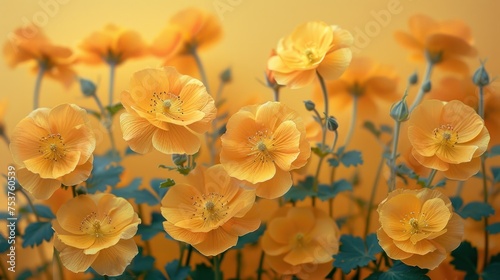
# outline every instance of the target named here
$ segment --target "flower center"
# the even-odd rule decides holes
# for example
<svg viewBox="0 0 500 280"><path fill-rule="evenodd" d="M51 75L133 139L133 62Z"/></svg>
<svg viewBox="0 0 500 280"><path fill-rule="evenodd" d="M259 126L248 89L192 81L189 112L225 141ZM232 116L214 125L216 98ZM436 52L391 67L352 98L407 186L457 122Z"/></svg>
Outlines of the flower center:
<svg viewBox="0 0 500 280"><path fill-rule="evenodd" d="M229 209L228 201L223 197L225 196L214 192L208 194L204 194L200 196L195 197L191 197L195 209L193 214L192 214L191 218L201 218L204 222L204 226L212 227L216 225L227 216Z"/></svg>
<svg viewBox="0 0 500 280"><path fill-rule="evenodd" d="M254 156L254 162L260 161L261 162L274 161L271 153L274 146L274 137L272 136L272 132L268 132L268 130L259 130L252 136L248 137L249 144L250 148L250 152L249 155Z"/></svg>
<svg viewBox="0 0 500 280"><path fill-rule="evenodd" d="M304 52L304 53L306 60L309 64L310 65L317 63L320 59L320 57L317 53L317 52L316 48L312 47L308 47Z"/></svg>
<svg viewBox="0 0 500 280"><path fill-rule="evenodd" d="M400 222L405 228L404 232L408 232L409 231L411 235L424 233L424 229L429 226L428 225L426 218L426 213L414 212L413 211L408 214L405 214L403 219L400 220Z"/></svg>
<svg viewBox="0 0 500 280"><path fill-rule="evenodd" d="M43 155L44 159L55 161L57 162L61 158L65 157L66 151L65 144L61 135L58 133L56 134L50 134L39 139L40 143L38 148L41 155Z"/></svg>
<svg viewBox="0 0 500 280"><path fill-rule="evenodd" d="M447 124L434 129L433 132L436 143L437 144L441 147L450 147L448 148L454 147L456 143L457 144L459 137L458 132L454 131L454 129L451 125Z"/></svg>
<svg viewBox="0 0 500 280"><path fill-rule="evenodd" d="M181 97L170 92L163 92L154 92L152 97L150 100L149 109L148 113L153 114L159 113L176 120L184 121L183 117L184 113L183 104L184 102L179 98Z"/></svg>
<svg viewBox="0 0 500 280"><path fill-rule="evenodd" d="M115 227L110 226L112 221L109 215L105 214L104 216L99 219L97 216L96 212L91 212L81 221L80 226L80 231L89 235L95 236L97 238L101 237L115 229Z"/></svg>
<svg viewBox="0 0 500 280"><path fill-rule="evenodd" d="M304 246L306 241L305 238L304 234L301 232L300 232L296 234L294 240L295 238L295 247L302 247Z"/></svg>
<svg viewBox="0 0 500 280"><path fill-rule="evenodd" d="M358 97L363 95L364 91L364 89L358 82L354 82L354 83L349 89L349 93L350 93L354 96Z"/></svg>

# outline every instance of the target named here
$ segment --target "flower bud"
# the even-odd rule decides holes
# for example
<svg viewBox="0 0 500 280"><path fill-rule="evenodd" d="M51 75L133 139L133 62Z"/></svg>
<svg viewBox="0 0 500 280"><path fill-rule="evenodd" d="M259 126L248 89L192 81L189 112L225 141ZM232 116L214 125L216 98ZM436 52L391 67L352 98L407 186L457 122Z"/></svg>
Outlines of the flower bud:
<svg viewBox="0 0 500 280"><path fill-rule="evenodd" d="M315 108L315 103L313 101L309 100L305 101L304 102L305 106L308 111L313 111Z"/></svg>
<svg viewBox="0 0 500 280"><path fill-rule="evenodd" d="M409 77L408 81L410 85L414 85L418 83L418 75L416 71L415 73L414 73Z"/></svg>
<svg viewBox="0 0 500 280"><path fill-rule="evenodd" d="M172 160L175 165L178 166L182 166L187 160L187 155L185 154L173 154L172 156Z"/></svg>
<svg viewBox="0 0 500 280"><path fill-rule="evenodd" d="M431 89L432 88L431 85L431 81L427 81L422 85L422 89L424 93L428 93Z"/></svg>
<svg viewBox="0 0 500 280"><path fill-rule="evenodd" d="M406 96L404 96L401 100L393 104L390 111L390 115L395 121L399 122L403 122L407 120L409 115L409 109L406 100Z"/></svg>
<svg viewBox="0 0 500 280"><path fill-rule="evenodd" d="M475 72L472 79L475 85L482 87L487 86L490 82L490 80L489 75L484 67L484 64L481 64L481 65Z"/></svg>
<svg viewBox="0 0 500 280"><path fill-rule="evenodd" d="M222 72L221 71L220 78L223 83L226 83L231 82L232 78L232 72L230 68L227 68L227 69Z"/></svg>
<svg viewBox="0 0 500 280"><path fill-rule="evenodd" d="M339 125L338 124L337 120L333 117L331 116L327 118L327 126L328 130L332 131L336 131L337 130Z"/></svg>
<svg viewBox="0 0 500 280"><path fill-rule="evenodd" d="M95 95L96 91L96 87L94 83L91 81L86 79L80 78L79 81L81 90L84 95L89 97Z"/></svg>

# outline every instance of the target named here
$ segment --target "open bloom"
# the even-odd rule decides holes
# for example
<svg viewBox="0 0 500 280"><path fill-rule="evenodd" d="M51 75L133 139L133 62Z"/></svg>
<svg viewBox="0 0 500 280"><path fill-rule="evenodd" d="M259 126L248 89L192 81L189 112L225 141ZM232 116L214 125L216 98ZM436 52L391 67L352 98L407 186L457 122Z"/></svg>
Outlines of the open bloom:
<svg viewBox="0 0 500 280"><path fill-rule="evenodd" d="M130 90L122 93L122 103L127 112L120 115L120 123L124 138L133 150L139 153L148 153L154 148L163 153L170 154L179 153L194 154L200 149L200 140L197 135L207 131L210 127L211 121L215 118L216 112L213 98L208 94L204 85L198 80L186 75L181 75L172 67L157 69L147 69L136 72L133 76L130 83Z"/></svg>
<svg viewBox="0 0 500 280"><path fill-rule="evenodd" d="M15 67L19 64L30 61L34 63L33 72L39 72L43 71L43 75L52 78L61 82L68 87L75 79L75 73L70 66L73 64L72 51L68 48L52 44L39 28L31 24L21 28L19 28L9 35L9 40L4 44L3 52L8 65L11 67Z"/></svg>
<svg viewBox="0 0 500 280"><path fill-rule="evenodd" d="M457 100L451 101L447 103L439 100L426 100L419 105L411 114L409 122L408 135L412 147L412 154L419 163L429 168L443 171L445 176L450 179L461 180L465 180L477 173L480 167L480 156L486 151L490 137L482 119L472 108Z"/></svg>
<svg viewBox="0 0 500 280"><path fill-rule="evenodd" d="M349 48L353 42L353 37L349 32L337 26L332 26L320 21L312 21L299 26L288 36L281 39L278 44L276 49L277 55L270 57L268 61L268 68L274 72L274 77L279 84L285 85L291 88L300 88L308 85L312 83L318 73L325 79L329 80L338 78L344 71L350 63L352 56L351 50Z"/></svg>
<svg viewBox="0 0 500 280"><path fill-rule="evenodd" d="M377 232L379 243L390 258L401 261L408 265L428 269L434 269L445 259L448 253L457 248L462 240L464 232L463 221L453 210L450 200L439 191L425 188L418 190L410 190L398 189L390 193L386 199L380 203L378 208L379 218L381 226Z"/></svg>
<svg viewBox="0 0 500 280"><path fill-rule="evenodd" d="M310 146L306 138L305 126L298 114L279 102L268 102L262 105L255 105L244 107L230 118L226 127L226 133L221 137L222 145L220 160L230 176L255 184L257 196L271 199L281 196L289 190L292 184L290 171L304 166L310 156Z"/></svg>
<svg viewBox="0 0 500 280"><path fill-rule="evenodd" d="M470 57L475 56L477 52L473 45L473 38L469 27L461 21L457 20L451 20L438 22L427 16L418 14L409 19L410 34L400 31L395 33L396 40L403 46L411 51L413 60L421 61L425 59L442 69L462 73L468 73L468 68L465 62L461 60L461 57L466 56Z"/></svg>
<svg viewBox="0 0 500 280"><path fill-rule="evenodd" d="M324 212L322 210L311 207L283 207L278 210L274 216L269 222L266 230L261 240L262 244L262 248L266 255L265 260L274 270L283 275L295 275L302 279L323 279L332 270L332 256L338 253L340 233L335 221Z"/></svg>
<svg viewBox="0 0 500 280"><path fill-rule="evenodd" d="M79 47L84 52L79 59L79 61L89 64L99 64L104 62L110 65L118 65L129 59L140 57L146 54L146 45L141 38L139 33L116 26L112 24L108 24L100 31L94 32L81 43Z"/></svg>
<svg viewBox="0 0 500 280"><path fill-rule="evenodd" d="M10 148L14 161L21 167L18 171L18 182L35 197L39 199L48 199L62 184L68 186L76 185L86 180L92 171L93 154L96 144L96 140L85 110L73 104L63 104L51 109L43 108L35 110L17 124L12 134L12 140L10 144Z"/></svg>
<svg viewBox="0 0 500 280"><path fill-rule="evenodd" d="M190 244L204 255L211 256L217 255L237 244L238 237L256 230L260 225L259 213L254 206L255 196L255 191L248 189L242 188L242 182L230 177L221 165L216 165L204 170L197 169L188 175L188 183L176 185L170 188L162 200L161 214L167 219L163 224L167 233L175 239Z"/></svg>
<svg viewBox="0 0 500 280"><path fill-rule="evenodd" d="M197 8L192 7L180 11L171 18L166 27L158 36L154 41L150 49L154 55L165 59L163 65L176 67L181 73L191 73L196 65L195 59L192 55L194 51L207 48L221 39L222 35L222 29L219 21L216 16L212 14Z"/></svg>
<svg viewBox="0 0 500 280"><path fill-rule="evenodd" d="M86 271L90 266L98 273L102 275L115 276L121 275L127 266L138 252L137 245L133 239L141 222L130 203L124 199L110 194L97 194L95 195L80 195L68 201L60 207L52 224L55 232L54 246L59 252L62 264L71 271L76 273Z"/></svg>
<svg viewBox="0 0 500 280"><path fill-rule="evenodd" d="M349 108L349 105L353 103L354 98L357 98L358 108L359 114L373 114L377 107L377 100L381 100L389 102L393 102L400 98L397 91L398 77L395 70L391 67L379 64L368 58L354 58L349 66L343 74L337 79L326 83L332 109L337 112ZM323 94L321 88L317 87L314 93L315 101L318 105L323 102Z"/></svg>

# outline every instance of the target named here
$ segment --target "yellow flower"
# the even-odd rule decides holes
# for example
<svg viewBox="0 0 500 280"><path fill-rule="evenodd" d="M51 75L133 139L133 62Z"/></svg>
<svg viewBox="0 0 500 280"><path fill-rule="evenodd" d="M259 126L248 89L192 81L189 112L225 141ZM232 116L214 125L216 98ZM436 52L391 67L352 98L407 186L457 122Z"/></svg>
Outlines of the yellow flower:
<svg viewBox="0 0 500 280"><path fill-rule="evenodd" d="M439 100L426 100L416 107L410 116L408 132L409 141L413 147L412 154L418 162L426 167L442 171L447 178L457 180L465 180L477 173L480 167L480 156L486 151L490 137L488 131L484 125L484 121L480 117L472 108L456 100L447 103Z"/></svg>
<svg viewBox="0 0 500 280"><path fill-rule="evenodd" d="M427 16L418 14L409 19L410 34L399 31L395 33L396 40L404 47L412 51L412 59L421 61L426 58L438 67L445 70L463 73L467 73L468 69L467 64L460 59L464 56L472 57L476 55L476 50L473 46L473 38L469 27L461 21L457 20L451 20L438 22Z"/></svg>
<svg viewBox="0 0 500 280"><path fill-rule="evenodd" d="M331 271L333 259L332 256L338 253L340 233L335 221L324 212L319 209L311 207L283 207L278 210L274 216L269 222L266 230L262 238L262 248L266 255L265 260L274 270L283 275L295 275L302 279L323 279Z"/></svg>
<svg viewBox="0 0 500 280"><path fill-rule="evenodd" d="M72 51L68 48L52 44L48 38L44 35L42 31L35 26L31 24L15 30L9 40L4 46L3 50L6 61L10 67L15 67L19 64L29 61L36 62L33 68L34 72L39 72L42 68L44 75L59 81L68 87L75 79L75 72L70 68L73 63Z"/></svg>
<svg viewBox="0 0 500 280"><path fill-rule="evenodd" d="M182 73L191 73L196 65L195 61L192 55L194 49L199 50L210 46L219 41L222 36L222 29L218 20L214 15L197 8L192 7L183 10L174 15L170 20L167 26L154 41L151 47L151 51L154 55L165 59L163 65L175 66L178 71Z"/></svg>
<svg viewBox="0 0 500 280"><path fill-rule="evenodd" d="M280 197L290 189L293 182L289 171L300 168L306 164L310 156L310 146L306 138L305 126L298 114L279 102L268 102L262 105L255 105L244 107L228 120L226 133L221 137L222 147L220 157L220 161L230 176L255 184L257 196L270 199Z"/></svg>
<svg viewBox="0 0 500 280"><path fill-rule="evenodd" d="M76 273L85 271L91 266L99 275L117 276L122 274L127 266L138 252L137 246L133 238L141 222L130 203L124 199L110 194L98 194L94 195L80 195L66 202L58 211L52 224L55 232L55 247L59 252L62 264L71 271Z"/></svg>
<svg viewBox="0 0 500 280"><path fill-rule="evenodd" d="M183 184L177 184L169 189L162 201L161 213L167 221L163 223L165 231L175 239L190 244L204 255L211 256L218 255L236 244L238 237L256 230L260 225L259 213L254 206L255 191L243 188L242 182L230 177L221 165L216 165L202 171L198 169L188 176L189 183Z"/></svg>
<svg viewBox="0 0 500 280"><path fill-rule="evenodd" d="M381 65L368 58L355 58L340 78L326 83L330 102L334 111L346 110L353 101L356 96L358 104L358 113L366 115L373 115L377 108L377 98L389 102L394 102L400 97L397 91L398 76L392 67ZM316 87L314 94L316 103L319 104L323 103L323 94L320 87Z"/></svg>
<svg viewBox="0 0 500 280"><path fill-rule="evenodd" d="M89 64L99 64L104 62L110 65L118 65L129 59L141 57L146 54L147 47L137 32L118 27L112 24L107 24L103 30L93 33L82 42L79 47L85 52L79 59L79 61Z"/></svg>
<svg viewBox="0 0 500 280"><path fill-rule="evenodd" d="M14 161L21 167L18 171L18 179L21 185L35 197L39 199L47 199L63 184L67 186L79 184L87 179L92 169L93 152L97 143L85 110L73 104L62 104L51 109L43 108L35 110L17 124L12 134L10 148Z"/></svg>
<svg viewBox="0 0 500 280"><path fill-rule="evenodd" d="M450 200L444 195L438 191L424 188L419 190L408 190L398 189L390 193L386 199L380 203L378 210L381 226L377 232L379 243L390 258L401 261L408 265L428 269L434 269L445 259L448 253L457 248L462 240L464 232L463 221L453 210Z"/></svg>
<svg viewBox="0 0 500 280"><path fill-rule="evenodd" d="M133 76L130 83L130 90L123 92L121 101L127 112L120 115L120 123L124 138L133 150L139 153L148 153L154 148L163 153L170 154L179 153L194 154L200 149L200 140L198 135L207 131L216 114L213 98L208 94L204 85L198 80L186 75L181 75L172 66L160 69L147 69L136 72Z"/></svg>
<svg viewBox="0 0 500 280"><path fill-rule="evenodd" d="M268 68L274 72L274 77L279 84L285 85L291 88L300 88L311 84L315 78L317 71L324 79L329 80L338 78L348 66L351 60L352 55L351 51L348 47L352 45L353 41L352 35L347 31L337 26L332 26L320 21L313 21L300 25L288 36L280 40L276 49L277 55L271 57L268 61Z"/></svg>

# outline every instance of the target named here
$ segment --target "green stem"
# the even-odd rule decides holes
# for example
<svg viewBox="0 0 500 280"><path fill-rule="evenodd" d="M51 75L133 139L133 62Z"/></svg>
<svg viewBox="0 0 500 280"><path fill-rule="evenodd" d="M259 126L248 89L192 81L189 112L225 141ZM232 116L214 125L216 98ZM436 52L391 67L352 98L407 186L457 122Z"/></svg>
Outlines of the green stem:
<svg viewBox="0 0 500 280"><path fill-rule="evenodd" d="M273 86L272 89L273 89L274 99L275 101L279 101L280 92L280 88L282 87L278 86Z"/></svg>
<svg viewBox="0 0 500 280"><path fill-rule="evenodd" d="M217 255L213 257L214 269L214 279L217 280L222 280L221 272L220 267L220 257L221 256Z"/></svg>
<svg viewBox="0 0 500 280"><path fill-rule="evenodd" d="M182 266L182 261L184 257L185 247L186 247L185 243L179 243L180 250L179 263L178 261L177 272Z"/></svg>
<svg viewBox="0 0 500 280"><path fill-rule="evenodd" d="M77 197L76 186L77 185L73 185L72 187L71 185L72 193L73 197Z"/></svg>
<svg viewBox="0 0 500 280"><path fill-rule="evenodd" d="M109 89L108 96L109 100L108 103L109 106L113 105L113 99L115 76L116 64L111 62L108 64L110 68L109 71L110 71L109 80Z"/></svg>
<svg viewBox="0 0 500 280"><path fill-rule="evenodd" d="M28 202L29 205L32 210L34 215L35 215L37 223L38 222L40 222L40 218L35 208L33 203L28 195L24 189L25 188L21 188L19 189L21 193L24 196Z"/></svg>
<svg viewBox="0 0 500 280"><path fill-rule="evenodd" d="M211 134L207 133L205 139L210 155L210 166L214 165L217 152L217 150L215 147L216 138L218 137L218 130L217 132L218 126L218 118L216 117L212 122L212 132ZM216 104L220 101L220 100L225 83L224 81L221 81L214 100L215 100Z"/></svg>
<svg viewBox="0 0 500 280"><path fill-rule="evenodd" d="M201 80L205 86L208 93L210 93L210 90L207 77L202 63L197 51L196 47L192 47L190 51L191 54L195 60L196 64L200 74Z"/></svg>
<svg viewBox="0 0 500 280"><path fill-rule="evenodd" d="M188 246L188 252L185 263L185 266L190 266L190 261L193 250L193 246L189 245ZM182 261L181 259L180 262Z"/></svg>
<svg viewBox="0 0 500 280"><path fill-rule="evenodd" d="M487 229L489 222L487 216L484 219L484 265L483 269L488 265L489 259L488 261L489 255L489 235ZM483 199L484 203L488 204L488 193L487 184L486 171L485 162L486 158L485 158L484 153L481 157L481 167L483 186ZM484 87L479 85L479 104L478 113L484 121Z"/></svg>
<svg viewBox="0 0 500 280"><path fill-rule="evenodd" d="M59 274L59 278L57 279L64 280L64 275L63 266L59 256L59 252L54 247L53 252L53 261L55 260L56 262L57 270ZM55 270L53 264L53 271Z"/></svg>
<svg viewBox="0 0 500 280"><path fill-rule="evenodd" d="M242 257L242 253L240 249L238 249L236 253L236 279L239 280L241 279L241 271Z"/></svg>
<svg viewBox="0 0 500 280"><path fill-rule="evenodd" d="M437 170L436 169L432 169L432 170L427 180L426 187L427 188L432 188L432 182L437 172Z"/></svg>
<svg viewBox="0 0 500 280"><path fill-rule="evenodd" d="M355 94L353 97L353 105L351 121L349 129L345 140L344 147L344 152L350 142L353 135L357 119L357 112L358 102L358 98Z"/></svg>
<svg viewBox="0 0 500 280"><path fill-rule="evenodd" d="M324 103L324 112L325 118L323 126L322 135L322 146L324 146L326 142L326 134L328 129L327 125L327 121L329 114L329 100L328 93L325 82L322 76L317 71L317 76L322 90Z"/></svg>
<svg viewBox="0 0 500 280"><path fill-rule="evenodd" d="M457 187L455 196L461 196L461 193L463 189L465 182L466 181L458 181L457 183Z"/></svg>
<svg viewBox="0 0 500 280"><path fill-rule="evenodd" d="M138 215L142 222L143 220L144 222L144 213L143 209L142 204L138 204ZM144 241L145 246L146 250L146 251L149 255L153 255L152 252L151 247L149 241L150 240L148 240Z"/></svg>
<svg viewBox="0 0 500 280"><path fill-rule="evenodd" d="M409 112L412 112L417 105L419 105L423 98L425 94L424 89L424 85L426 85L426 83L430 81L430 79L434 63L428 61L427 64L424 76L424 78L420 86L419 90L415 99L413 103L410 108Z"/></svg>
<svg viewBox="0 0 500 280"><path fill-rule="evenodd" d="M366 221L365 224L365 228L364 235L365 239L368 234L370 227L371 219L371 215L374 201L378 185L384 164L385 160L384 156L383 158L382 156L378 166L375 179L374 180L373 185L371 189L371 192L368 204Z"/></svg>
<svg viewBox="0 0 500 280"><path fill-rule="evenodd" d="M0 132L0 135L5 142L8 147L10 145L10 141L6 134L4 133L6 132L2 132L1 134ZM0 126L2 125L1 123Z"/></svg>
<svg viewBox="0 0 500 280"><path fill-rule="evenodd" d="M101 117L102 119L103 125L106 129L110 140L111 146L113 152L118 153L117 148L116 150L116 145L113 133L112 132L112 118L110 114L104 107L98 96L94 93L92 97L93 97L101 113Z"/></svg>
<svg viewBox="0 0 500 280"><path fill-rule="evenodd" d="M262 278L262 274L264 270L263 271L263 266L265 255L264 251L262 251L260 256L258 269L257 272L257 280L261 280Z"/></svg>
<svg viewBox="0 0 500 280"><path fill-rule="evenodd" d="M44 63L40 63L38 72L35 83L34 91L34 95L33 110L37 109L39 106L39 100L41 84L46 68L43 64Z"/></svg>
<svg viewBox="0 0 500 280"><path fill-rule="evenodd" d="M390 160L390 171L389 188L389 192L395 191L396 187L396 161L397 153L399 138L401 122L396 120L395 123L394 134L393 145Z"/></svg>

